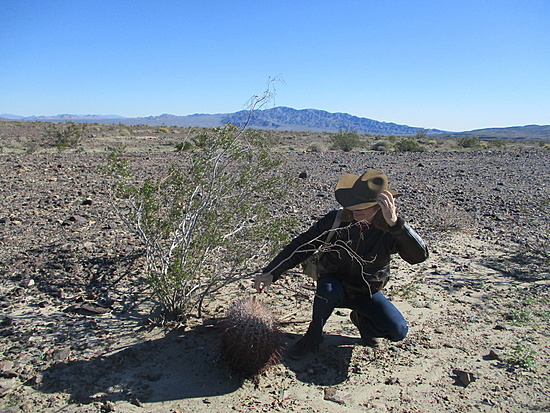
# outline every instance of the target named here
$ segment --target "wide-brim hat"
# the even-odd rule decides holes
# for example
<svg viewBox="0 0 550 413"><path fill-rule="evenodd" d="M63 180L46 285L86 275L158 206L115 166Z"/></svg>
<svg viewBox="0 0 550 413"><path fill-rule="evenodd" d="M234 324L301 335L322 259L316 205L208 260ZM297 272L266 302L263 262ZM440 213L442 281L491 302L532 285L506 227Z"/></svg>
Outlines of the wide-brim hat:
<svg viewBox="0 0 550 413"><path fill-rule="evenodd" d="M335 196L338 203L348 210L359 210L368 208L377 205L376 199L379 194L387 189L394 197L399 197L401 193L389 188L387 175L377 170L370 169L360 176L352 174L347 174L341 177L338 182L335 191Z"/></svg>

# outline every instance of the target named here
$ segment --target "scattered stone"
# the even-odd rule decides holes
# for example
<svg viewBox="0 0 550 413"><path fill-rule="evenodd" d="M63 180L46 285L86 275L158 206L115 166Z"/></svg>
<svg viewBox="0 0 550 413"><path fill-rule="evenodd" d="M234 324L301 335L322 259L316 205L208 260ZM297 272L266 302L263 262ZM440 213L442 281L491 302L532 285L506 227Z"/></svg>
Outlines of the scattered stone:
<svg viewBox="0 0 550 413"><path fill-rule="evenodd" d="M29 288L35 285L36 284L34 280L35 279L26 279L21 282L20 285L25 288Z"/></svg>
<svg viewBox="0 0 550 413"><path fill-rule="evenodd" d="M69 358L70 354L70 349L68 348L61 348L63 349L58 349L53 352L52 356L52 360L56 362L60 362L65 361Z"/></svg>
<svg viewBox="0 0 550 413"><path fill-rule="evenodd" d="M471 383L476 380L475 376L472 373L459 370L453 370L454 373L457 377L460 382L461 383L465 386L467 386Z"/></svg>
<svg viewBox="0 0 550 413"><path fill-rule="evenodd" d="M73 223L81 225L88 224L89 220L81 216L77 215L73 215L72 217L71 215L65 223L67 225Z"/></svg>
<svg viewBox="0 0 550 413"><path fill-rule="evenodd" d="M95 244L93 242L87 241L83 243L82 246L84 249L89 251L94 249Z"/></svg>
<svg viewBox="0 0 550 413"><path fill-rule="evenodd" d="M143 405L141 401L136 397L135 397L130 400L130 403L138 407L143 407Z"/></svg>
<svg viewBox="0 0 550 413"><path fill-rule="evenodd" d="M101 407L101 412L104 413L109 413L114 412L116 411L115 406L112 402L105 402Z"/></svg>
<svg viewBox="0 0 550 413"><path fill-rule="evenodd" d="M349 402L351 398L351 394L349 393L342 392L342 391L332 387L329 387L324 389L324 400L326 400L334 402L340 404L345 404Z"/></svg>
<svg viewBox="0 0 550 413"><path fill-rule="evenodd" d="M0 322L0 326L10 326L14 324L15 322L15 321L12 317L8 316L4 316L2 320Z"/></svg>
<svg viewBox="0 0 550 413"><path fill-rule="evenodd" d="M16 380L12 378L13 379L0 379L0 397L4 397L6 394L10 393L15 386L16 384Z"/></svg>
<svg viewBox="0 0 550 413"><path fill-rule="evenodd" d="M82 315L99 315L107 313L111 311L111 309L102 306L97 304L85 301L85 302L74 304L65 309L65 312L73 312L78 313Z"/></svg>
<svg viewBox="0 0 550 413"><path fill-rule="evenodd" d="M18 375L13 368L14 368L14 364L12 361L6 360L2 360L4 361L0 361L0 376L4 378L10 378L17 377Z"/></svg>

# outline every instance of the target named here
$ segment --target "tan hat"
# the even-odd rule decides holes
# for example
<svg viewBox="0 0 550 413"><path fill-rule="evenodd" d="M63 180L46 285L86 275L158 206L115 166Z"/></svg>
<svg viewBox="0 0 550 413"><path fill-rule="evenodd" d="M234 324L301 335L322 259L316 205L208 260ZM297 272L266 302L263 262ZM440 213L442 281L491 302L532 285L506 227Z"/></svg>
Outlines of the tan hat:
<svg viewBox="0 0 550 413"><path fill-rule="evenodd" d="M345 208L351 210L359 210L368 208L377 205L376 199L379 194L387 189L395 198L401 195L401 193L388 188L388 179L387 175L377 170L370 169L360 176L352 174L348 174L341 177L338 182L335 191L336 200Z"/></svg>

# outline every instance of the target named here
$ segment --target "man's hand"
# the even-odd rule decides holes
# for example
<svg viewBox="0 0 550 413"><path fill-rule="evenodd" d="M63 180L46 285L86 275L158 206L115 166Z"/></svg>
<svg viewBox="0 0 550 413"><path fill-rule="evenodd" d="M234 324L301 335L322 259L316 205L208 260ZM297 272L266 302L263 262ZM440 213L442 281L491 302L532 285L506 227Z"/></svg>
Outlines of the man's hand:
<svg viewBox="0 0 550 413"><path fill-rule="evenodd" d="M273 275L269 273L264 273L256 276L254 282L254 286L256 289L258 293L260 293L265 292L273 281Z"/></svg>
<svg viewBox="0 0 550 413"><path fill-rule="evenodd" d="M377 202L381 209L384 218L387 223L390 227L395 225L398 219L396 211L396 207L395 200L393 196L390 192L386 190L379 194L377 198Z"/></svg>

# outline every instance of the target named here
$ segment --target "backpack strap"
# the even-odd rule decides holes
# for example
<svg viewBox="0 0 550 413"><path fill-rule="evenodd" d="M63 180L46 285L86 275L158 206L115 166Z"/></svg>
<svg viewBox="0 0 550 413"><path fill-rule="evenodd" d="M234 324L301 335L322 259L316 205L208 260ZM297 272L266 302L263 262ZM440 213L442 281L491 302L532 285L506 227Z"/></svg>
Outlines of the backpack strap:
<svg viewBox="0 0 550 413"><path fill-rule="evenodd" d="M341 221L343 210L341 207L337 212L336 216L332 225L331 229L328 234L326 239L325 242L329 242L333 236L335 232L334 229L338 228L341 222Z"/></svg>

